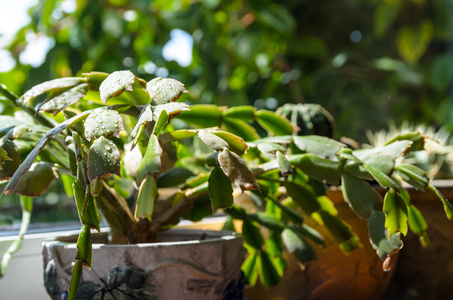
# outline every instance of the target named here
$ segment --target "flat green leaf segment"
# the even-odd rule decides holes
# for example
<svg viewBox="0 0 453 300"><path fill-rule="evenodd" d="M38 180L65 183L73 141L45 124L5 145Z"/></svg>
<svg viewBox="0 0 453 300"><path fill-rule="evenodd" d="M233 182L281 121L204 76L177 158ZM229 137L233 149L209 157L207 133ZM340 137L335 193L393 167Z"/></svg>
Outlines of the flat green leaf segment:
<svg viewBox="0 0 453 300"><path fill-rule="evenodd" d="M385 199L384 197L383 211L386 215L385 226L389 232L389 237L395 233L399 232L406 236L408 228L407 220L408 222L408 209L405 202L395 190L391 189L386 193Z"/></svg>
<svg viewBox="0 0 453 300"><path fill-rule="evenodd" d="M51 80L40 84L35 86L19 98L19 101L23 102L27 106L32 106L34 99L39 96L45 93L58 90L71 88L78 85L86 82L86 78L71 77L63 78Z"/></svg>
<svg viewBox="0 0 453 300"><path fill-rule="evenodd" d="M87 93L89 89L89 84L85 83L74 87L66 91L59 95L49 99L43 102L37 109L37 112L41 110L45 112L51 113L55 116L59 112L65 109L79 100L84 97Z"/></svg>
<svg viewBox="0 0 453 300"><path fill-rule="evenodd" d="M291 253L297 258L299 262L303 263L307 262L316 258L316 254L314 250L311 246L305 239L302 234L289 228L285 228L281 235L283 242L285 245L287 250Z"/></svg>
<svg viewBox="0 0 453 300"><path fill-rule="evenodd" d="M361 179L355 177L346 173L342 173L342 190L345 200L350 206L361 218L368 219L373 211L377 204L381 202L382 200L379 194L365 181Z"/></svg>
<svg viewBox="0 0 453 300"><path fill-rule="evenodd" d="M116 97L122 94L125 90L132 91L132 87L134 83L135 77L133 73L129 71L117 71L110 74L101 84L99 88L100 92L100 96L103 103L106 104L109 99L113 97Z"/></svg>
<svg viewBox="0 0 453 300"><path fill-rule="evenodd" d="M211 200L212 211L214 212L218 209L223 208L230 208L233 204L233 190L231 180L225 175L220 166L215 166L211 172L209 179L209 189L208 189Z"/></svg>
<svg viewBox="0 0 453 300"><path fill-rule="evenodd" d="M144 156L137 169L137 176L136 180L137 184L140 184L147 174L151 174L156 172L160 172L161 168L161 156L163 152L156 135L152 134L150 137L146 151Z"/></svg>
<svg viewBox="0 0 453 300"><path fill-rule="evenodd" d="M188 91L184 88L184 84L174 79L168 78L158 78L160 77L154 79L147 83L146 89L148 92L152 100L153 100L158 104L164 104L176 101L180 98L183 93L188 93Z"/></svg>
<svg viewBox="0 0 453 300"><path fill-rule="evenodd" d="M370 217L368 224L369 234L372 247L374 248L379 256L383 260L403 247L403 242L401 241L400 234L398 233L393 234L389 237L388 231L385 227L385 213L373 210Z"/></svg>
<svg viewBox="0 0 453 300"><path fill-rule="evenodd" d="M334 157L340 150L346 146L342 143L336 141L322 136L294 136L294 142L298 148L304 151L309 152L322 157Z"/></svg>
<svg viewBox="0 0 453 300"><path fill-rule="evenodd" d="M154 209L154 204L158 194L157 186L156 181L153 175L148 174L145 178L140 184L139 191L136 203L135 216L137 218L145 217L151 220Z"/></svg>
<svg viewBox="0 0 453 300"><path fill-rule="evenodd" d="M98 138L102 136L105 137L109 137L114 136L119 137L120 131L124 129L122 119L118 112L113 110L110 110L106 108L99 108L92 111L86 119L84 123L85 129L85 134L86 138L90 141Z"/></svg>
<svg viewBox="0 0 453 300"><path fill-rule="evenodd" d="M121 162L120 154L118 150L116 145L111 141L102 136L95 140L91 146L88 153L88 177L91 182L96 178L100 178L109 176L113 174L120 176L120 160Z"/></svg>

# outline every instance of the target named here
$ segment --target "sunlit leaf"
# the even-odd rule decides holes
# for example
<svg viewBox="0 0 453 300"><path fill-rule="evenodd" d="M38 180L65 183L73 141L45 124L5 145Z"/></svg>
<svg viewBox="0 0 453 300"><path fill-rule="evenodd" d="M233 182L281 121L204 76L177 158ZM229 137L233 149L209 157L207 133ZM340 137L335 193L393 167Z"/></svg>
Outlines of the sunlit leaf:
<svg viewBox="0 0 453 300"><path fill-rule="evenodd" d="M152 100L153 100L158 104L163 104L176 101L180 98L183 93L188 93L188 91L184 88L184 84L174 79L168 78L163 78L157 77L159 78L155 78L147 83L146 89L150 95Z"/></svg>
<svg viewBox="0 0 453 300"><path fill-rule="evenodd" d="M99 108L92 111L86 119L84 124L85 128L85 134L86 138L90 141L94 139L98 138L102 136L107 138L112 136L119 137L120 131L124 129L122 119L118 112L114 110L109 110L105 108Z"/></svg>
<svg viewBox="0 0 453 300"><path fill-rule="evenodd" d="M101 84L99 88L100 94L100 98L105 105L109 99L113 97L116 97L122 94L125 90L132 91L132 87L134 83L135 77L133 73L129 71L115 71L109 75Z"/></svg>
<svg viewBox="0 0 453 300"><path fill-rule="evenodd" d="M76 77L68 77L64 78L61 78L48 81L42 83L35 86L29 90L19 98L19 101L23 101L24 105L31 106L34 99L40 95L45 93L62 89L68 89L78 85L86 82L86 78Z"/></svg>
<svg viewBox="0 0 453 300"><path fill-rule="evenodd" d="M399 232L406 236L408 228L407 224L408 214L408 210L406 205L402 198L391 188L386 194L384 198L383 211L386 215L385 226L388 230L390 236L397 232Z"/></svg>
<svg viewBox="0 0 453 300"><path fill-rule="evenodd" d="M85 96L88 91L89 87L88 83L84 83L74 87L55 97L50 99L50 100L42 103L36 110L38 111L43 110L41 111L53 113L54 116L59 112L65 109L79 100Z"/></svg>

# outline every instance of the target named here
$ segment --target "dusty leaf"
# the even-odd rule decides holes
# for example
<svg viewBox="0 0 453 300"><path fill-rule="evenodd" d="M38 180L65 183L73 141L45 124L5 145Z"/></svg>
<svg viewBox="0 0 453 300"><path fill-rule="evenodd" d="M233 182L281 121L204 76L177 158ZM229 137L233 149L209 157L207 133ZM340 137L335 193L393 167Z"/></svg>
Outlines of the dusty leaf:
<svg viewBox="0 0 453 300"><path fill-rule="evenodd" d="M99 108L92 111L86 119L84 123L85 129L85 135L88 141L101 137L108 137L112 136L119 137L120 131L124 129L122 119L118 112L113 110L109 110L105 108Z"/></svg>
<svg viewBox="0 0 453 300"><path fill-rule="evenodd" d="M224 173L231 179L233 183L241 188L242 192L246 190L260 190L259 186L252 171L248 167L244 161L235 153L226 148L219 154L218 159L221 167Z"/></svg>
<svg viewBox="0 0 453 300"><path fill-rule="evenodd" d="M151 98L158 104L164 104L178 100L183 93L188 93L188 91L184 88L184 84L174 79L168 78L162 78L158 77L148 82L146 88Z"/></svg>
<svg viewBox="0 0 453 300"><path fill-rule="evenodd" d="M92 181L96 178L109 176L113 174L120 176L120 160L121 162L120 154L115 144L111 141L101 136L100 138L94 141L89 150L88 155L88 176L90 181Z"/></svg>
<svg viewBox="0 0 453 300"><path fill-rule="evenodd" d="M99 88L100 92L100 96L103 103L106 104L108 100L113 97L116 97L123 93L125 90L132 91L132 87L134 83L135 77L132 72L128 71L115 71L108 76L101 84Z"/></svg>

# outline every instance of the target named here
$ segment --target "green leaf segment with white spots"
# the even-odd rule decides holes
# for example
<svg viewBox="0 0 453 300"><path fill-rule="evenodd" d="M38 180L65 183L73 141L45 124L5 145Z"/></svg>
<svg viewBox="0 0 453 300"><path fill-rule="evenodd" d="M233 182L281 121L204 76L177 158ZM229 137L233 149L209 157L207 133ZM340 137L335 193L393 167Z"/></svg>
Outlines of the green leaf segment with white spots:
<svg viewBox="0 0 453 300"><path fill-rule="evenodd" d="M19 98L0 85L0 96L9 103L14 114L0 117L1 124L12 123L0 129L0 180L7 181L1 196L16 193L23 196L25 225L31 212L31 197L41 196L61 173L64 187L74 198L82 227L77 244L77 251L69 294L69 299L75 299L82 268L96 264L91 253L91 228L100 231L100 208L111 229L113 242L131 244L156 241L159 232L172 227L182 218L197 221L223 208L229 217L228 227L232 229L233 219L241 220L243 237L249 255L242 268L249 284L254 284L259 276L265 287L281 282L285 264L283 258L284 248L302 264L315 258L315 245L327 246L321 234L303 222L308 217L327 229L341 250L347 254L363 244L349 225L345 223L326 193L327 185L340 185L344 198L351 210L367 222L371 244L382 259L387 259L402 248L401 236L412 230L424 245L428 245L427 225L422 212L410 202L410 194L403 188L405 182L417 189L431 191L439 198L448 218L453 220L453 206L430 182L424 171L403 160L406 153L424 148L424 136L414 133L398 136L382 147L354 150L330 137L333 124L329 115L319 107L285 106L280 115L270 111L258 110L252 106L222 107L215 105L189 105L182 101L188 92L183 83L171 78L155 78L147 82L126 70L110 73L88 72L81 77L61 78L38 84ZM254 208L242 207L235 196L241 192L250 195ZM12 251L8 251L0 266L3 273ZM266 240L261 231L263 226L270 234ZM24 121L23 114L30 116L34 122ZM378 184L384 193L375 192ZM323 125L319 134L314 127Z"/></svg>

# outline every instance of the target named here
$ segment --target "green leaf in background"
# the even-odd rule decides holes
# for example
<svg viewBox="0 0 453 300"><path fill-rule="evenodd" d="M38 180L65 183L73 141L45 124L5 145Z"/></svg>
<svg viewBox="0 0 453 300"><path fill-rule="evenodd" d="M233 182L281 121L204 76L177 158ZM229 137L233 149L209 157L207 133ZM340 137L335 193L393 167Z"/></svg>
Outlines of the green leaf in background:
<svg viewBox="0 0 453 300"><path fill-rule="evenodd" d="M116 97L122 94L125 90L132 91L132 87L135 80L135 76L132 72L128 71L116 71L110 74L109 74L107 78L102 82L99 88L101 100L105 105L109 99L113 97Z"/></svg>
<svg viewBox="0 0 453 300"><path fill-rule="evenodd" d="M258 252L258 257L257 264L260 280L264 287L268 288L279 283L282 279L282 275L279 271L281 270L280 266L277 266L270 256L266 251L262 250Z"/></svg>
<svg viewBox="0 0 453 300"><path fill-rule="evenodd" d="M105 108L99 108L92 111L86 119L84 123L85 129L85 135L88 141L101 137L109 137L113 136L118 137L121 130L124 130L123 123L122 119L118 112L114 110L109 110Z"/></svg>
<svg viewBox="0 0 453 300"><path fill-rule="evenodd" d="M176 101L180 98L183 93L188 93L188 91L184 88L184 84L174 79L168 78L163 78L157 77L159 78L155 78L147 83L146 89L150 95L151 99L155 101L158 104L164 104Z"/></svg>
<svg viewBox="0 0 453 300"><path fill-rule="evenodd" d="M160 172L161 166L161 161L162 149L159 143L158 139L156 135L152 134L150 137L146 151L144 156L137 169L137 175L136 182L140 184L147 174L151 174L155 172Z"/></svg>
<svg viewBox="0 0 453 300"><path fill-rule="evenodd" d="M369 235L371 244L381 259L384 260L389 256L398 251L403 247L403 243L401 240L399 233L392 234L389 238L388 231L385 227L385 213L375 210L373 210L371 214L370 218L368 222Z"/></svg>
<svg viewBox="0 0 453 300"><path fill-rule="evenodd" d="M263 226L273 231L279 232L285 229L285 224L279 219L278 218L268 214L269 213L261 212L256 212L258 213L251 214L249 215L249 219L254 221Z"/></svg>
<svg viewBox="0 0 453 300"><path fill-rule="evenodd" d="M222 128L229 132L230 132L242 138L246 141L253 141L259 139L260 137L255 129L251 125L244 121L240 119L228 118L226 116L223 120L222 124Z"/></svg>
<svg viewBox="0 0 453 300"><path fill-rule="evenodd" d="M258 110L256 113L256 119L259 124L265 129L274 135L291 135L294 129L294 128L290 121L283 117L279 116L273 112L265 110Z"/></svg>
<svg viewBox="0 0 453 300"><path fill-rule="evenodd" d="M332 184L338 184L340 181L343 165L345 163L338 161L333 161L329 159L322 158L314 154L310 153L302 154L290 155L288 158L289 162L299 168L305 173L310 176L322 182L326 181L327 183Z"/></svg>
<svg viewBox="0 0 453 300"><path fill-rule="evenodd" d="M151 220L152 214L153 214L155 201L158 195L158 193L156 181L153 175L148 174L145 178L140 185L136 202L135 212L134 214L135 218L140 218L145 217Z"/></svg>
<svg viewBox="0 0 453 300"><path fill-rule="evenodd" d="M381 196L365 181L348 174L349 173L342 173L342 192L345 200L354 211L362 218L366 219L370 217L372 211L382 200Z"/></svg>
<svg viewBox="0 0 453 300"><path fill-rule="evenodd" d="M258 276L258 262L257 264L258 258L258 252L256 251L252 251L254 252L250 252L242 266L241 269L244 273L244 278L246 283L250 284L250 286L254 286L257 280Z"/></svg>
<svg viewBox="0 0 453 300"><path fill-rule="evenodd" d="M255 119L256 109L252 106L232 106L234 107L230 107L224 111L224 114L225 118L231 118L238 119L242 120L246 122L250 122L254 120Z"/></svg>
<svg viewBox="0 0 453 300"><path fill-rule="evenodd" d="M377 37L381 38L385 35L392 24L395 20L400 9L402 2L398 1L387 1L383 2L380 2L377 8L374 13L374 21L375 25L374 27L374 31Z"/></svg>
<svg viewBox="0 0 453 300"><path fill-rule="evenodd" d="M251 247L258 250L260 249L264 246L265 242L264 238L260 230L259 226L256 225L252 222L246 219L243 220L242 229L242 235L246 244Z"/></svg>
<svg viewBox="0 0 453 300"><path fill-rule="evenodd" d="M29 90L18 99L21 101L27 106L32 106L34 99L39 96L45 93L53 91L57 91L71 88L86 82L86 79L81 77L69 77L65 78L61 78L48 81L42 83L35 86Z"/></svg>
<svg viewBox="0 0 453 300"><path fill-rule="evenodd" d="M388 230L390 236L395 233L399 232L406 236L408 228L407 222L408 220L408 210L406 205L403 199L393 189L389 189L384 198L383 211L386 215L385 226Z"/></svg>
<svg viewBox="0 0 453 300"><path fill-rule="evenodd" d="M242 192L246 190L260 190L259 186L252 171L248 167L245 163L237 154L233 152L228 149L224 149L218 156L219 163L224 173L230 178L233 183L241 188Z"/></svg>
<svg viewBox="0 0 453 300"><path fill-rule="evenodd" d="M294 141L295 145L301 150L307 152L323 157L335 157L340 150L347 146L342 143L336 141L332 139L322 136L309 135L307 136L295 136Z"/></svg>
<svg viewBox="0 0 453 300"><path fill-rule="evenodd" d="M287 7L278 4L274 4L265 9L262 9L257 12L257 21L274 30L280 34L285 36L289 36L296 28L296 21L293 15Z"/></svg>
<svg viewBox="0 0 453 300"><path fill-rule="evenodd" d="M309 226L305 224L299 225L291 224L289 227L290 229L299 235L301 235L307 237L313 241L317 244L323 247L323 248L326 247L325 241L323 236L317 231Z"/></svg>
<svg viewBox="0 0 453 300"><path fill-rule="evenodd" d="M353 250L362 246L358 237L352 230L350 226L335 216L331 215L321 209L318 213L322 221L322 223L328 230L338 245L341 250L345 253L349 253Z"/></svg>
<svg viewBox="0 0 453 300"><path fill-rule="evenodd" d="M96 139L89 149L88 154L87 166L88 170L87 174L90 181L92 181L96 178L101 178L110 176L114 174L120 176L120 165L121 159L119 151L116 145L111 141L102 136L100 138Z"/></svg>
<svg viewBox="0 0 453 300"><path fill-rule="evenodd" d="M429 179L428 177L423 170L413 165L405 164L401 164L397 166L396 165L395 169L402 178L405 181L411 185L415 188L420 190L424 190L426 189L428 184L429 184Z"/></svg>
<svg viewBox="0 0 453 300"><path fill-rule="evenodd" d="M233 196L233 190L231 181L229 177L225 175L220 166L215 166L211 172L209 179L209 195L211 199L211 204L213 213L220 208L228 208L232 206L234 201Z"/></svg>
<svg viewBox="0 0 453 300"><path fill-rule="evenodd" d="M215 127L220 125L222 121L223 115L223 110L219 107L215 105L191 105L189 111L182 111L178 118L188 123L201 127Z"/></svg>
<svg viewBox="0 0 453 300"><path fill-rule="evenodd" d="M84 83L70 89L55 97L49 99L41 103L36 109L37 112L42 111L51 113L55 116L59 112L65 109L79 100L84 97L87 93L89 89L89 84Z"/></svg>
<svg viewBox="0 0 453 300"><path fill-rule="evenodd" d="M283 242L287 250L295 256L299 262L303 264L309 261L316 259L316 254L314 250L309 243L305 240L303 236L290 228L285 228L281 234Z"/></svg>
<svg viewBox="0 0 453 300"><path fill-rule="evenodd" d="M403 26L399 28L396 39L397 48L399 53L403 59L407 62L411 64L416 64L420 59L426 51L433 37L434 32L433 28L433 24L428 20L424 20L417 28L407 26Z"/></svg>

